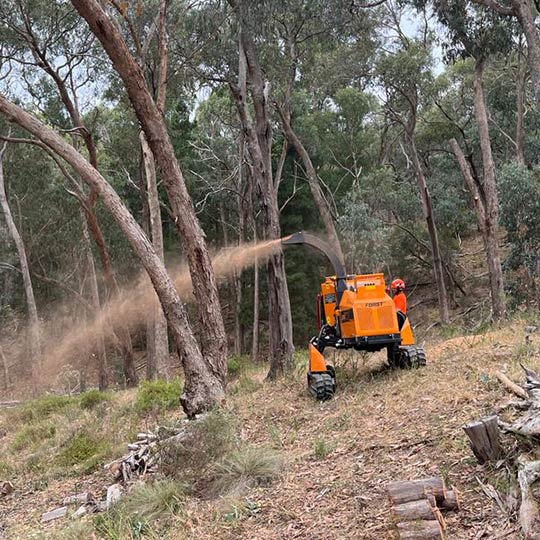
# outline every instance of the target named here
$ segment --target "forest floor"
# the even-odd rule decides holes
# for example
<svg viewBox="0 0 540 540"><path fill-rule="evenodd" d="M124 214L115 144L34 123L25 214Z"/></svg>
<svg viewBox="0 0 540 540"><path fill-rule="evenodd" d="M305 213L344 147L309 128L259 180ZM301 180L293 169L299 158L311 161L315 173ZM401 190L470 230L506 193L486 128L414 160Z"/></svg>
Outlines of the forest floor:
<svg viewBox="0 0 540 540"><path fill-rule="evenodd" d="M262 367L246 367L238 371L229 388L227 407L235 421L235 433L239 443L272 449L284 459L283 469L269 485L234 490L222 496L183 495L181 511L156 520L151 526L137 531L97 533L95 517L86 517L74 524L68 517L41 525L41 514L62 505L64 496L87 490L100 497L113 480L100 464L123 453L135 432L177 420L178 408L163 413L141 414L137 391L119 392L85 405L78 401L43 408L37 419L27 409L0 411L0 480L10 480L15 486L14 493L0 500L0 538L13 539L159 538L165 539L334 540L356 539L379 540L394 538L390 509L385 493L386 482L440 475L463 494L462 512L447 515L448 537L453 540L502 538L513 540L521 538L515 523L483 492L477 479L496 488L504 496L513 488L513 475L503 467L480 466L472 456L462 429L463 424L491 413L509 397L493 375L499 369L519 383L523 378L519 362L540 370L540 343L525 344L523 328L529 321L521 319L482 334L434 339L425 344L429 363L425 369L395 372L385 368L382 356L340 358L339 388L334 400L317 404L306 392L303 354L298 357L298 368L289 379L275 383L263 382L265 372ZM83 453L83 460L71 459L65 445L82 434L94 442L94 453ZM504 439L508 449L514 442Z"/></svg>

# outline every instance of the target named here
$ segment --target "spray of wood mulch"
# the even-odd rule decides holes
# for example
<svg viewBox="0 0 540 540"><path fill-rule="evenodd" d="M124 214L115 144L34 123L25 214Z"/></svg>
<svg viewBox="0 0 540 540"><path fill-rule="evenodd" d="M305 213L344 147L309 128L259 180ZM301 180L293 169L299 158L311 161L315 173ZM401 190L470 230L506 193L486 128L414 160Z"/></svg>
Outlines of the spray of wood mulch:
<svg viewBox="0 0 540 540"><path fill-rule="evenodd" d="M41 374L42 383L53 379L63 365L79 366L82 359L91 358L96 349L96 345L103 339L109 344L115 342L116 338L114 328L121 324L130 330L134 330L146 323L154 311L153 306L159 301L148 277L145 273L128 286L122 289L120 293L104 305L94 318L84 323L78 322L70 326L59 335L55 331L43 337L44 359ZM281 249L280 239L222 249L212 259L214 271L218 282L223 282L243 269L263 262ZM188 301L192 295L192 285L188 267L184 264L168 270L183 301Z"/></svg>

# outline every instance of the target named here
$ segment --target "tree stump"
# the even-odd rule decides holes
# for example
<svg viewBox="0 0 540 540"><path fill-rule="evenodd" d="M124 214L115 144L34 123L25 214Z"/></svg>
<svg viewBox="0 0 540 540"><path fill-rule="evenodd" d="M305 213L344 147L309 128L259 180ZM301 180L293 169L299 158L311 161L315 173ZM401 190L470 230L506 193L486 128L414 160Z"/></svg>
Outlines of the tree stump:
<svg viewBox="0 0 540 540"><path fill-rule="evenodd" d="M441 540L444 539L444 533L440 523L436 520L424 520L420 521L414 521L399 523L397 524L400 540L432 540L437 539Z"/></svg>
<svg viewBox="0 0 540 540"><path fill-rule="evenodd" d="M463 429L470 440L470 445L473 452L476 457L481 464L491 461L496 461L501 458L503 452L500 440L500 433L497 416L492 416L464 425Z"/></svg>
<svg viewBox="0 0 540 540"><path fill-rule="evenodd" d="M403 481L393 482L387 485L387 493L393 505L398 505L421 499L426 499L429 494L435 497L437 504L442 503L446 495L447 491L443 479L439 477L432 477L430 478L407 481Z"/></svg>

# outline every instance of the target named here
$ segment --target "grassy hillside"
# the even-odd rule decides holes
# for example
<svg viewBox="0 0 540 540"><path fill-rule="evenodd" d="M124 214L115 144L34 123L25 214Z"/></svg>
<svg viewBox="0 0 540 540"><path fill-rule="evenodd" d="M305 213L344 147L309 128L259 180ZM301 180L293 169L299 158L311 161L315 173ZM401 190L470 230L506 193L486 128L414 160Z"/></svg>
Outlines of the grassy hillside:
<svg viewBox="0 0 540 540"><path fill-rule="evenodd" d="M384 539L393 537L389 508L383 491L386 481L440 475L463 492L463 512L448 518L450 538L458 540L475 538L483 529L493 538L507 526L499 508L482 493L475 476L507 493L515 480L504 468L498 470L476 465L460 426L490 412L508 397L493 375L495 370L505 369L511 378L522 380L518 361L540 370L539 344L525 344L522 327L528 322L523 319L485 334L434 339L427 343L428 367L417 371L391 371L384 368L382 356L341 355L338 370L339 390L334 400L322 404L314 402L305 391L305 354L297 354L298 369L289 379L275 383L263 383L265 370L240 359L231 362L232 381L225 410L212 413L195 429L189 443L176 452L168 452L164 470L168 476L147 477L146 484L133 484L121 503L108 512L74 521L66 518L42 526L40 515L61 505L63 497L87 490L101 498L113 479L101 465L121 455L138 431L178 423L180 415L176 400L180 382L147 384L135 391L104 394L94 391L75 397L46 396L0 414L0 476L13 482L16 491L0 501L0 528L7 539L137 539L257 539ZM517 532L504 537L518 540Z"/></svg>

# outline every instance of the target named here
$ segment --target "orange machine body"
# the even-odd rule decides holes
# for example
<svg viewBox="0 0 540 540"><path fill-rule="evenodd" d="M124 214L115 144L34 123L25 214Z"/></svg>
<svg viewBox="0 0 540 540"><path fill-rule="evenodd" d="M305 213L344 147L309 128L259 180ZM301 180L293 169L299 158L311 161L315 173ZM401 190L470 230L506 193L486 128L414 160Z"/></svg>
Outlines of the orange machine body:
<svg viewBox="0 0 540 540"><path fill-rule="evenodd" d="M410 324L407 317L400 330L399 326L396 306L393 300L387 293L383 273L369 274L348 276L345 280L346 288L341 294L341 298L338 306L338 294L336 288L337 276L328 276L321 285L319 311L320 317L319 326L328 325L335 328L338 336L346 342L356 343L358 348L363 348L358 339L366 339L366 350L373 346L370 338L376 339L381 336L397 336L401 346L413 346L415 342ZM310 347L310 369L315 372L325 368L325 364L322 356L314 347Z"/></svg>

